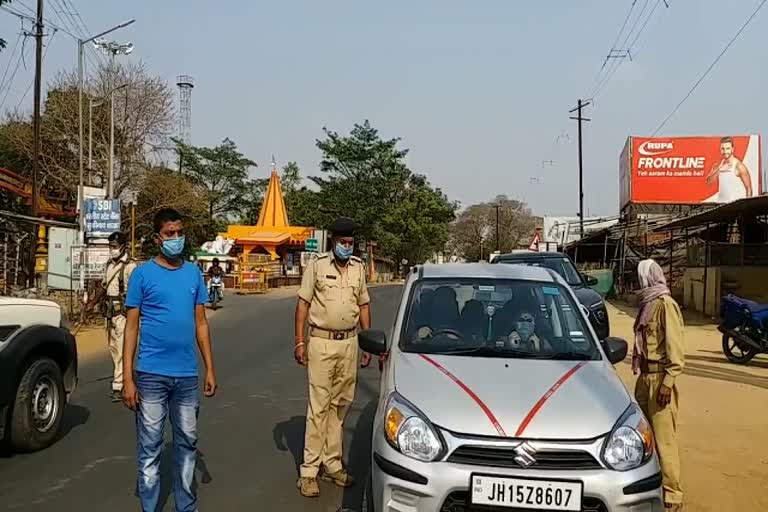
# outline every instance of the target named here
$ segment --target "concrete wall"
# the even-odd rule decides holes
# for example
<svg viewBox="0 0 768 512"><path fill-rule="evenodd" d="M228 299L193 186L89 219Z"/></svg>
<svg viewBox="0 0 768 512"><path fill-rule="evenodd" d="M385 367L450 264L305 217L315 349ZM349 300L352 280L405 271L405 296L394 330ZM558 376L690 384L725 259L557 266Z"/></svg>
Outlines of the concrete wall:
<svg viewBox="0 0 768 512"><path fill-rule="evenodd" d="M765 285L768 280L768 267L756 266L726 266L722 267L710 267L707 271L707 285L706 314L710 316L718 316L721 297L729 293L733 293L741 297L763 303L768 303L768 289ZM704 278L704 267L699 267L687 268L684 276L683 305L688 309L701 312L703 308Z"/></svg>

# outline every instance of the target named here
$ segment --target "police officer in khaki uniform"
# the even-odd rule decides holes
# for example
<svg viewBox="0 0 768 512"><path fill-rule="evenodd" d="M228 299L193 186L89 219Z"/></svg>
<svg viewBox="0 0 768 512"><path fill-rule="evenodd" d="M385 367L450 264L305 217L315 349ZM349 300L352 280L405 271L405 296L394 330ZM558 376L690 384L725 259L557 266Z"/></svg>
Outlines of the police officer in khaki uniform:
<svg viewBox="0 0 768 512"><path fill-rule="evenodd" d="M342 487L350 487L354 480L342 463L343 422L355 395L358 359L357 325L366 330L370 325L370 301L365 278L365 268L361 260L353 255L355 222L347 218L338 218L331 227L333 250L312 260L307 267L303 276L295 317L295 336L294 355L297 362L307 367L309 386L309 396L307 412L304 457L297 486L304 497L319 497L318 477ZM365 368L370 362L370 354L364 353L359 364ZM309 324L309 339L305 338L304 333L307 320Z"/></svg>
<svg viewBox="0 0 768 512"><path fill-rule="evenodd" d="M635 389L635 396L644 413L651 423L656 443L656 447L662 469L665 509L670 512L679 512L683 506L683 494L680 478L680 464L677 435L678 397L677 377L682 374L684 367L684 341L683 337L684 323L680 308L670 294L663 271L655 261L648 259L640 262L638 267L640 308L635 324L635 348L633 352L633 371L639 374Z"/></svg>
<svg viewBox="0 0 768 512"><path fill-rule="evenodd" d="M104 286L105 295L102 300L102 313L105 317L107 322L107 334L109 351L113 361L114 369L112 384L112 402L122 402L123 372L123 340L126 321L125 296L127 292L129 279L136 266L135 262L131 260L126 252L126 236L120 232L115 232L108 237L110 257L106 267Z"/></svg>

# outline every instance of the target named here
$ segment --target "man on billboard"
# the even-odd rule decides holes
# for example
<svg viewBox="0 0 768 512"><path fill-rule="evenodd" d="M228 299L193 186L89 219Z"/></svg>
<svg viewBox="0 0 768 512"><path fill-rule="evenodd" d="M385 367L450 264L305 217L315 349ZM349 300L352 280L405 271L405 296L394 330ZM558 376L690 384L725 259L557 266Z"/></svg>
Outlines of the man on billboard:
<svg viewBox="0 0 768 512"><path fill-rule="evenodd" d="M723 203L727 203L747 197L752 197L752 187L750 175L748 169L739 159L734 156L734 145L732 137L723 137L720 142L721 161L715 164L706 177L706 182L710 183L716 179L718 180L718 191L717 202Z"/></svg>

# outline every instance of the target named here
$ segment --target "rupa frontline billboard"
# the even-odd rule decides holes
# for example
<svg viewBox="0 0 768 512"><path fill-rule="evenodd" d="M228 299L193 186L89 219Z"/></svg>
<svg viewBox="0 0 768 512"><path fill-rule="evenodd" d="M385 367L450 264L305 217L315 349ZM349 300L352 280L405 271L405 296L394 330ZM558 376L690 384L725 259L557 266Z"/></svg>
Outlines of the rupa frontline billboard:
<svg viewBox="0 0 768 512"><path fill-rule="evenodd" d="M757 196L762 193L761 140L759 135L723 136L653 138L629 137L620 158L620 209L630 203L643 204L677 204L726 203L743 198Z"/></svg>

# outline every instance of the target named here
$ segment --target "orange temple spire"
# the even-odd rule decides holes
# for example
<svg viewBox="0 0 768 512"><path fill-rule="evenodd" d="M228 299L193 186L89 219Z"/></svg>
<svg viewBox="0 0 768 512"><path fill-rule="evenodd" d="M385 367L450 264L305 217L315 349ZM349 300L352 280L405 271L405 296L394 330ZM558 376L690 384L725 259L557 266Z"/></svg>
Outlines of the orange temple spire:
<svg viewBox="0 0 768 512"><path fill-rule="evenodd" d="M257 223L257 227L277 228L288 227L289 225L286 207L280 182L274 158L272 162L273 167L264 200Z"/></svg>

